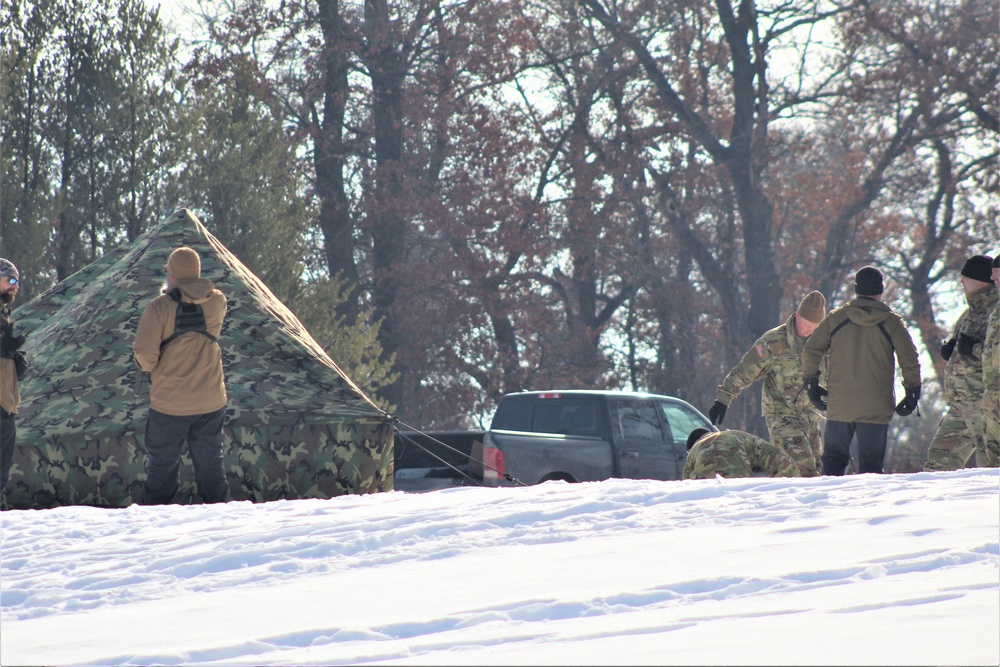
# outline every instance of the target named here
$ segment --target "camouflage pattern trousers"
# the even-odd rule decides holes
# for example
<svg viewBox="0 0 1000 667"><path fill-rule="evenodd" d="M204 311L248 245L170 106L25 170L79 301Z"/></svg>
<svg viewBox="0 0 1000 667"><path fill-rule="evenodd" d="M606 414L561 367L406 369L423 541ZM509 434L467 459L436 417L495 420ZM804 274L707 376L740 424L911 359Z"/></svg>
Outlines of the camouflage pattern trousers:
<svg viewBox="0 0 1000 667"><path fill-rule="evenodd" d="M996 456L990 457L987 451L986 442L982 434L982 423L983 415L980 410L951 404L943 417L929 447L927 458L923 471L951 471L963 468L975 453L977 464L982 467L992 458L996 467Z"/></svg>
<svg viewBox="0 0 1000 667"><path fill-rule="evenodd" d="M984 448L982 457L977 449L977 466L982 467L1000 467L1000 395L987 391L984 395L981 405L982 409L980 426L984 437Z"/></svg>
<svg viewBox="0 0 1000 667"><path fill-rule="evenodd" d="M794 461L803 477L819 476L822 466L822 417L817 414L797 412L765 415L765 419L769 432L772 444L776 445Z"/></svg>

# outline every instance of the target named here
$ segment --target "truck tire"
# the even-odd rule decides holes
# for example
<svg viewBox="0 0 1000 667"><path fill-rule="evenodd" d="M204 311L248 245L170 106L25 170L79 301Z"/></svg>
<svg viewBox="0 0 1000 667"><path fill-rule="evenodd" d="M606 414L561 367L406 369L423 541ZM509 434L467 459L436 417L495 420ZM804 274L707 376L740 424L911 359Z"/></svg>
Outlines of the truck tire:
<svg viewBox="0 0 1000 667"><path fill-rule="evenodd" d="M575 483L579 482L570 475L566 473L551 473L540 479L538 483L543 483L549 481L565 481L571 483Z"/></svg>

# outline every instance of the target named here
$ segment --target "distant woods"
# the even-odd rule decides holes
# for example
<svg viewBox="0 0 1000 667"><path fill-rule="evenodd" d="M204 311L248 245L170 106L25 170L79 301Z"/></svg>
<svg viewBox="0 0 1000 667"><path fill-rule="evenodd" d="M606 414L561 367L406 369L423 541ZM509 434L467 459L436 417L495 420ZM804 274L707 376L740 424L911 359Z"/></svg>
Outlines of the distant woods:
<svg viewBox="0 0 1000 667"><path fill-rule="evenodd" d="M731 2L639 0L552 0L203 2L179 35L139 0L13 0L0 7L0 254L17 261L24 279L23 302L154 225L178 207L188 207L294 310L345 370L406 422L426 429L462 428L490 415L501 394L523 388L632 388L674 394L706 410L722 377L760 334L784 320L807 291L819 288L834 307L851 296L849 279L862 264L878 264L888 276L887 301L908 318L928 351L936 351L960 300L955 274L968 254L999 252L997 3L969 0ZM746 392L727 414L727 425L762 433L757 392ZM925 357L925 376L942 369Z"/></svg>

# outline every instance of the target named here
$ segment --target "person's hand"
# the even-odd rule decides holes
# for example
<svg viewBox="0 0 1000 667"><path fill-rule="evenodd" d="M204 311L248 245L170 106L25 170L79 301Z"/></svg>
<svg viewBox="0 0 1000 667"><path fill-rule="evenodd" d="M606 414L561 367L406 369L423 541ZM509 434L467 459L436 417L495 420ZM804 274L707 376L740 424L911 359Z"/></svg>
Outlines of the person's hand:
<svg viewBox="0 0 1000 667"><path fill-rule="evenodd" d="M14 360L16 377L19 382L25 379L29 366L23 352L17 351L11 358Z"/></svg>
<svg viewBox="0 0 1000 667"><path fill-rule="evenodd" d="M964 333L959 335L957 342L957 351L961 354L967 356L973 356L973 346L982 340Z"/></svg>
<svg viewBox="0 0 1000 667"><path fill-rule="evenodd" d="M901 416L909 416L917 407L920 394L920 388L919 386L915 388L905 388L905 396L898 404L895 409L895 412Z"/></svg>
<svg viewBox="0 0 1000 667"><path fill-rule="evenodd" d="M14 359L27 338L25 333L18 336L13 336L12 332L5 329L0 335L0 357Z"/></svg>
<svg viewBox="0 0 1000 667"><path fill-rule="evenodd" d="M824 413L827 409L827 404L823 397L828 395L829 391L819 385L819 375L805 378L803 384L803 388L807 393L809 399L813 406Z"/></svg>
<svg viewBox="0 0 1000 667"><path fill-rule="evenodd" d="M719 401L715 401L708 411L708 415L711 423L714 425L721 425L725 416L727 409L727 405L722 403Z"/></svg>
<svg viewBox="0 0 1000 667"><path fill-rule="evenodd" d="M956 345L956 339L952 338L942 344L940 350L941 356L945 361L949 360Z"/></svg>

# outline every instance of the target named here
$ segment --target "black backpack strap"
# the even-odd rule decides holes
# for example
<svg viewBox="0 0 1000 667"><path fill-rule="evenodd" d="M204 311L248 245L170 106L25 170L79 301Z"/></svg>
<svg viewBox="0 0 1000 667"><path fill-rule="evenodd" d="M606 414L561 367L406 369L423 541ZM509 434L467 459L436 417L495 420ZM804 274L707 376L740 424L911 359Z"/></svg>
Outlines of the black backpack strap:
<svg viewBox="0 0 1000 667"><path fill-rule="evenodd" d="M205 336L217 344L217 338L208 332L203 310L199 304L183 302L181 298L181 291L176 287L168 293L177 304L175 319L175 331L160 343L161 354L165 346L184 333L195 332Z"/></svg>
<svg viewBox="0 0 1000 667"><path fill-rule="evenodd" d="M891 354L894 351L894 347L891 336L882 322L878 322L877 326L890 345ZM838 331L850 322L849 318L845 320L832 329L830 335L831 339Z"/></svg>
<svg viewBox="0 0 1000 667"><path fill-rule="evenodd" d="M891 336L887 330L882 322L879 322L877 326L884 336L889 343L892 350L894 350L894 345L893 345Z"/></svg>
<svg viewBox="0 0 1000 667"><path fill-rule="evenodd" d="M845 320L832 329L830 335L830 339L841 329L851 321L849 319L845 319Z"/></svg>

